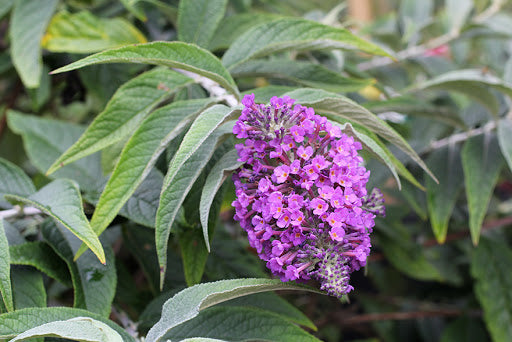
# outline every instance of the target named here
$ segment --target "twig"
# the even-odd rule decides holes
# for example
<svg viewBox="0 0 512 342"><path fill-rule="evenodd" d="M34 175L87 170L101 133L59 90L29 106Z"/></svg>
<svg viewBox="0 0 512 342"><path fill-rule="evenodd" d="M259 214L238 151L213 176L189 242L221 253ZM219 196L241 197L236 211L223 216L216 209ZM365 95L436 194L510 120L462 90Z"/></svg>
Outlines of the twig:
<svg viewBox="0 0 512 342"><path fill-rule="evenodd" d="M19 206L15 206L11 209L0 211L0 219L7 219L18 216L29 216L42 214L42 213L39 209L32 207L25 207L23 208Z"/></svg>
<svg viewBox="0 0 512 342"><path fill-rule="evenodd" d="M123 311L119 310L114 306L112 306L112 308L111 315L115 317L121 324L128 334L129 334L137 340L139 339L139 336L137 330L138 325L130 319L128 315Z"/></svg>
<svg viewBox="0 0 512 342"><path fill-rule="evenodd" d="M177 71L193 79L205 89L212 95L224 101L231 107L237 106L239 103L235 96L228 94L226 90L217 83L207 78L186 70L178 69L174 69Z"/></svg>
<svg viewBox="0 0 512 342"><path fill-rule="evenodd" d="M448 145L454 144L465 141L472 137L487 133L493 130L497 127L497 123L495 121L491 121L484 125L484 126L459 133L450 136L436 141L431 142L427 148L419 154L425 154Z"/></svg>

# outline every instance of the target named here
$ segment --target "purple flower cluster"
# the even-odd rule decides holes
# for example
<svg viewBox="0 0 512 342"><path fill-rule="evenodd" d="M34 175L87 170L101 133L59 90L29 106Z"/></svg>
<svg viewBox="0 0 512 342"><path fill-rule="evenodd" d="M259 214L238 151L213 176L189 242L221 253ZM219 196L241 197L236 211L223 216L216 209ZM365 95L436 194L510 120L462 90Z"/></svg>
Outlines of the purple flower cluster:
<svg viewBox="0 0 512 342"><path fill-rule="evenodd" d="M294 104L294 100L286 96L282 98L272 97L269 106L254 104L254 95L246 95L243 100L244 109L233 129L234 134L245 142L235 145L241 161L245 163L233 176L237 198L232 204L236 211L235 218L247 232L250 244L272 272L284 281L316 279L320 282L321 288L331 295L340 297L353 289L349 283L350 273L365 265L371 247L369 235L374 225L375 215L384 215L383 195L377 188L367 195L366 186L370 173L362 165L363 160L356 152L362 148L360 143L342 133L339 127L333 125L324 117L316 115L313 109Z"/></svg>

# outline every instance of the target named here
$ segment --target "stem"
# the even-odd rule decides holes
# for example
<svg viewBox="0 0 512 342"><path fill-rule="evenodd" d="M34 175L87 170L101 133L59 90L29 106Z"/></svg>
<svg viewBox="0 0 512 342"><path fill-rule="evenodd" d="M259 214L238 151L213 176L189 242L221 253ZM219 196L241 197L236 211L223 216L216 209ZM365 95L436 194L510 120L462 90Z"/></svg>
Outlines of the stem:
<svg viewBox="0 0 512 342"><path fill-rule="evenodd" d="M38 209L33 207L27 207L23 208L19 206L15 206L11 209L0 211L0 219L7 219L18 216L29 216L41 214L43 213Z"/></svg>

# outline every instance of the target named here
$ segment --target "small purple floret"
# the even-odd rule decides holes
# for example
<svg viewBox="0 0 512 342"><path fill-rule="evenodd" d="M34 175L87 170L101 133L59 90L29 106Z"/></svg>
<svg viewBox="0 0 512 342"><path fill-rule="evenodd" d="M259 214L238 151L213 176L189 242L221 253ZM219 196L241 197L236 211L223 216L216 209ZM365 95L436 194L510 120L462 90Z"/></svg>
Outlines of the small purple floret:
<svg viewBox="0 0 512 342"><path fill-rule="evenodd" d="M244 109L232 132L245 142L236 145L240 161L245 163L233 176L237 198L233 203L235 217L248 234L249 242L274 275L279 276L282 281L317 279L320 283L320 288L333 296L340 297L354 289L349 283L351 273L365 266L371 247L369 234L373 231L375 215L385 215L381 190L375 189L368 195L365 187L370 174L362 164L363 160L357 153L362 147L359 142L344 134L323 117L316 115L313 109L294 104L295 100L286 96L282 98L272 97L270 106L254 103L254 95L246 95L242 101Z"/></svg>

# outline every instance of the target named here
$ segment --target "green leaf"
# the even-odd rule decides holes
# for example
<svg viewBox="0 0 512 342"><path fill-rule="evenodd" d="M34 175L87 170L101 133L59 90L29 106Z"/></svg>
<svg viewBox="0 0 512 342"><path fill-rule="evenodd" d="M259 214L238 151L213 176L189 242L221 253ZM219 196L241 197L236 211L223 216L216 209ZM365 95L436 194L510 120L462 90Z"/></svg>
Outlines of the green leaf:
<svg viewBox="0 0 512 342"><path fill-rule="evenodd" d="M457 127L464 127L465 125L463 120L458 116L457 112L445 107L422 101L415 97L402 96L398 97L394 97L383 101L371 101L361 104L370 111L377 114L387 112L396 112L408 115L420 116L435 119Z"/></svg>
<svg viewBox="0 0 512 342"><path fill-rule="evenodd" d="M40 118L35 116L13 111L9 111L7 117L9 128L22 136L25 149L31 162L40 172L44 173L53 162L69 147L77 140L84 131L86 127L62 121ZM92 155L60 169L52 175L55 178L69 178L75 180L86 193L92 191L98 191L104 182L99 160L99 155Z"/></svg>
<svg viewBox="0 0 512 342"><path fill-rule="evenodd" d="M118 163L99 200L91 221L91 226L99 236L114 218L125 203L150 172L158 158L170 142L192 122L194 115L209 104L210 100L193 100L176 102L158 109L145 119L129 140L122 152Z"/></svg>
<svg viewBox="0 0 512 342"><path fill-rule="evenodd" d="M74 289L75 299L74 306L86 309L107 318L111 310L111 306L115 293L117 279L114 256L111 246L105 245L106 264L101 265L90 251L85 252L75 263L73 260L73 255L80 245L80 241L67 231L47 220L42 226L42 233L44 238L51 246L54 250L67 264L70 271Z"/></svg>
<svg viewBox="0 0 512 342"><path fill-rule="evenodd" d="M5 307L8 311L13 311L14 309L12 290L11 284L10 263L9 245L7 239L4 228L4 221L0 217L0 291Z"/></svg>
<svg viewBox="0 0 512 342"><path fill-rule="evenodd" d="M485 329L483 323L480 318L475 318L466 316L462 316L449 324L444 328L441 338L440 342L485 342L489 341L488 334Z"/></svg>
<svg viewBox="0 0 512 342"><path fill-rule="evenodd" d="M231 69L231 74L235 77L255 77L259 76L274 79L285 79L290 80L306 87L319 88L334 92L346 92L357 91L376 82L372 79L360 79L344 77L339 73L330 70L320 64L278 58L280 59L260 60L250 60L236 66Z"/></svg>
<svg viewBox="0 0 512 342"><path fill-rule="evenodd" d="M234 298L255 293L278 290L306 290L318 292L307 287L290 282L284 283L279 280L259 279L234 279L200 284L186 289L180 292L166 302L162 309L162 316L158 323L150 330L146 338L148 342L158 342L162 340L168 331L177 326L196 317L201 311L209 307Z"/></svg>
<svg viewBox="0 0 512 342"><path fill-rule="evenodd" d="M234 149L226 153L214 166L208 175L203 188L199 205L201 225L202 225L204 239L208 252L210 251L210 246L208 232L208 221L210 210L216 194L224 181L227 177L228 171L233 171L244 163L238 161L238 152Z"/></svg>
<svg viewBox="0 0 512 342"><path fill-rule="evenodd" d="M481 72L483 70L467 69L453 71L440 75L429 80L409 88L408 92L415 92L433 89L434 90L440 89L445 90L459 92L468 96L478 101L490 110L494 114L498 114L499 110L499 104L495 96L490 89L501 92L508 96L512 96L512 85L507 83L497 77Z"/></svg>
<svg viewBox="0 0 512 342"><path fill-rule="evenodd" d="M464 178L469 214L469 223L472 240L474 245L478 244L483 221L503 164L503 160L500 154L497 140L495 136L487 135L482 135L471 138L466 142L462 151L462 163L464 174Z"/></svg>
<svg viewBox="0 0 512 342"><path fill-rule="evenodd" d="M136 340L115 323L89 311L79 309L63 307L49 307L47 308L30 308L18 310L11 313L0 315L0 338L7 339L13 338L26 331L44 324L56 321L65 320L80 317L89 317L93 319L104 323L117 332L125 342L134 342Z"/></svg>
<svg viewBox="0 0 512 342"><path fill-rule="evenodd" d="M230 74L216 57L208 51L194 45L181 42L154 42L115 49L102 52L92 55L51 72L58 73L78 69L90 65L105 63L138 63L160 65L187 70L211 79L219 84L239 98L239 92L237 87Z"/></svg>
<svg viewBox="0 0 512 342"><path fill-rule="evenodd" d="M237 38L223 56L222 61L226 67L231 68L249 59L263 56L292 49L301 51L315 49L337 49L341 48L346 49L355 49L372 54L387 56L391 56L381 48L354 35L346 29L327 26L316 22L298 18L285 18L279 19L253 27Z"/></svg>
<svg viewBox="0 0 512 342"><path fill-rule="evenodd" d="M0 3L0 19L7 13L8 13L13 5L15 0L5 0Z"/></svg>
<svg viewBox="0 0 512 342"><path fill-rule="evenodd" d="M446 15L449 22L450 29L450 33L459 33L461 29L465 24L474 6L473 0L446 0Z"/></svg>
<svg viewBox="0 0 512 342"><path fill-rule="evenodd" d="M122 0L120 1L126 9L138 19L142 21L146 21L148 19L147 18L141 5L142 0Z"/></svg>
<svg viewBox="0 0 512 342"><path fill-rule="evenodd" d="M12 267L12 274L13 294L15 309L18 310L31 307L47 307L47 295L43 280L42 274L34 269L22 267Z"/></svg>
<svg viewBox="0 0 512 342"><path fill-rule="evenodd" d="M320 90L312 89L299 89L286 94L301 104L313 107L318 114L323 114L330 118L338 116L349 120L359 124L365 128L381 136L398 147L408 155L434 179L436 179L434 175L402 136L399 135L393 128L360 105L345 97Z"/></svg>
<svg viewBox="0 0 512 342"><path fill-rule="evenodd" d="M229 16L223 19L214 34L209 45L209 49L212 51L223 49L227 49L236 39L238 37L252 27L264 23L277 19L280 16L269 13L258 13L253 12L249 13L242 13Z"/></svg>
<svg viewBox="0 0 512 342"><path fill-rule="evenodd" d="M66 11L62 11L54 15L48 26L47 32L43 38L42 47L52 52L85 53L90 53L123 46L129 44L146 43L147 41L143 34L136 28L126 20L121 18L99 18L87 11L75 13L70 13Z"/></svg>
<svg viewBox="0 0 512 342"><path fill-rule="evenodd" d="M34 206L61 223L87 245L94 253L102 263L105 263L105 255L99 239L90 226L88 221L83 211L81 198L79 190L75 183L69 180L63 179L58 179L47 185L34 194L27 198L14 195L5 195L6 199L18 201Z"/></svg>
<svg viewBox="0 0 512 342"><path fill-rule="evenodd" d="M454 146L450 146L434 151L429 158L427 163L431 169L439 178L439 185L429 178L426 181L428 211L433 231L436 238L439 243L444 243L448 228L448 224L459 193L463 185L462 169L459 150Z"/></svg>
<svg viewBox="0 0 512 342"><path fill-rule="evenodd" d="M9 246L9 251L11 258L11 264L32 266L65 285L71 285L68 270L66 265L59 256L55 254L51 247L47 244L41 241L36 241L15 245Z"/></svg>
<svg viewBox="0 0 512 342"><path fill-rule="evenodd" d="M512 171L512 119L508 118L503 118L498 123L498 127L497 132L500 149L503 156L507 162L510 170Z"/></svg>
<svg viewBox="0 0 512 342"><path fill-rule="evenodd" d="M274 313L269 312L254 308L244 307L232 307L226 306L222 307L209 308L200 313L197 317L174 328L165 335L165 338L172 340L180 340L184 338L198 336L233 341L255 340L264 341L321 341L300 328L291 322Z"/></svg>
<svg viewBox="0 0 512 342"><path fill-rule="evenodd" d="M35 192L35 188L32 182L28 176L23 172L23 170L14 164L4 159L0 158L0 207L4 207L9 206L3 200L3 195L8 193L15 194L21 196L27 196Z"/></svg>
<svg viewBox="0 0 512 342"><path fill-rule="evenodd" d="M251 307L257 308L277 314L283 318L316 331L317 329L313 322L298 309L280 296L272 292L263 292L233 299L223 303L222 305L230 306Z"/></svg>
<svg viewBox="0 0 512 342"><path fill-rule="evenodd" d="M155 68L129 81L119 88L107 105L104 111L97 116L77 142L55 161L46 173L50 174L61 167L113 144L128 136L157 105L167 98L178 88L184 86L193 80L177 72L161 68Z"/></svg>
<svg viewBox="0 0 512 342"><path fill-rule="evenodd" d="M40 337L53 337L88 342L119 342L123 341L120 335L110 327L104 323L87 317L78 317L63 321L53 321L30 329L20 334L11 340L12 342L25 340Z"/></svg>
<svg viewBox="0 0 512 342"><path fill-rule="evenodd" d="M161 273L161 282L160 287L164 286L162 282L166 271L167 255L167 245L174 221L182 204L195 181L199 176L213 154L218 139L224 134L229 133L232 129L233 122L223 125L212 134L213 129L227 116L232 112L229 108L222 106L214 106L209 110L205 111L194 123L185 136L180 147L171 162L165 179L160 198L160 204L157 212L156 221L156 230L155 232L157 251Z"/></svg>
<svg viewBox="0 0 512 342"><path fill-rule="evenodd" d="M14 65L24 84L28 88L37 88L39 85L42 69L41 48L40 43L47 25L57 5L58 0L20 0L15 1L11 16L10 30L11 51L11 55Z"/></svg>
<svg viewBox="0 0 512 342"><path fill-rule="evenodd" d="M512 262L512 253L510 247L502 240L491 240L487 238L482 238L478 246L474 251L471 262L471 274L476 281L475 286L475 294L483 309L485 323L494 341L508 341L512 339L512 293L510 289L512 286L512 275L510 271L510 265Z"/></svg>
<svg viewBox="0 0 512 342"><path fill-rule="evenodd" d="M203 234L201 230L195 227L185 227L178 235L184 271L185 279L188 287L200 283L203 275L205 266L208 258L208 251L204 242Z"/></svg>
<svg viewBox="0 0 512 342"><path fill-rule="evenodd" d="M222 19L226 10L227 0L184 0L179 2L178 15L178 38L179 40L195 44L202 47L207 48L221 19Z"/></svg>

